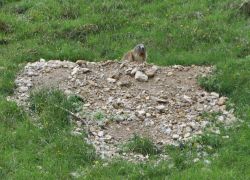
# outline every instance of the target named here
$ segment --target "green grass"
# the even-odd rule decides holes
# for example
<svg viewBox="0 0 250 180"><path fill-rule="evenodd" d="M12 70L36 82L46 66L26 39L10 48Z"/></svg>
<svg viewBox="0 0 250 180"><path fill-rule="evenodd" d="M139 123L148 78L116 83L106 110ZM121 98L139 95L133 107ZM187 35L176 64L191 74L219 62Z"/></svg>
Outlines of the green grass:
<svg viewBox="0 0 250 180"><path fill-rule="evenodd" d="M59 91L40 91L34 96L32 96L32 103L31 107L40 118L35 123L30 121L25 113L21 110L13 103L8 102L2 97L0 103L1 127L0 128L1 133L0 137L1 145L0 150L1 154L0 159L0 174L1 178L22 179L37 179L38 177L42 179L66 179L70 178L70 173L74 172L91 164L97 159L93 148L85 143L81 137L72 136L70 133L72 125L70 123L69 114L60 108L56 107L56 105L69 110L73 110L74 105Z"/></svg>
<svg viewBox="0 0 250 180"><path fill-rule="evenodd" d="M249 179L250 175L250 133L249 129L250 111L250 45L249 17L239 12L238 7L242 0L226 0L222 1L208 0L174 0L170 1L144 0L112 0L108 1L88 0L32 0L1 0L0 5L0 131L0 176L7 179L35 179L39 177L47 179L69 179L69 172L80 171L86 179L162 179L166 178L177 179ZM36 61L40 58L51 59L71 60L84 59L92 61L100 61L104 59L120 59L124 53L135 45L142 42L148 48L149 62L161 65L181 64L185 65L196 64L209 64L216 65L217 69L213 77L201 80L201 84L209 91L216 91L229 97L231 103L235 104L237 116L245 122L241 125L224 131L230 138L221 142L220 137L206 137L199 143L208 143L212 145L218 155L209 166L203 163L191 164L182 164L190 156L185 156L190 152L195 152L191 147L173 155L180 164L169 169L168 162L163 162L157 165L150 163L135 165L129 162L115 161L106 166L101 163L93 165L94 157L93 150L80 138L69 135L70 125L67 114L53 104L75 110L79 101L66 100L60 92L50 95L46 94L34 95L32 108L41 122L51 123L52 130L40 129L32 124L33 119L13 103L6 101L5 98L13 92L15 75L24 63Z"/></svg>
<svg viewBox="0 0 250 180"><path fill-rule="evenodd" d="M159 151L152 141L149 139L145 137L141 137L138 135L134 135L133 138L132 138L125 144L123 149L126 151L131 152L138 153L144 155L144 156L149 155L154 155L158 153Z"/></svg>

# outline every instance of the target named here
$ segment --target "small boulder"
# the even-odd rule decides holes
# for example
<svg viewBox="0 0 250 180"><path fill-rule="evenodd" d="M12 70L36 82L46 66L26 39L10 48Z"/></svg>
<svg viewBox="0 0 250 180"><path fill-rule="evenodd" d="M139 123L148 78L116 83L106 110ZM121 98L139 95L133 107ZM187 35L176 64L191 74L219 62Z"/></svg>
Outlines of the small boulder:
<svg viewBox="0 0 250 180"><path fill-rule="evenodd" d="M153 67L147 70L146 70L145 74L150 78L154 77L158 69L158 67L157 66L153 66Z"/></svg>
<svg viewBox="0 0 250 180"><path fill-rule="evenodd" d="M141 82L145 82L148 81L148 76L142 72L141 71L137 71L135 75L135 79Z"/></svg>

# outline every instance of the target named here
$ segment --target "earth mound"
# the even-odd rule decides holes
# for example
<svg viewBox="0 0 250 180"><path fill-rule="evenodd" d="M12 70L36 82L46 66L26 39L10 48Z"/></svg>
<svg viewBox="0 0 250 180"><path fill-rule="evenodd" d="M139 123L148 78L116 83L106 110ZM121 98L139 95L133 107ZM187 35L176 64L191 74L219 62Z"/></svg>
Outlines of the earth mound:
<svg viewBox="0 0 250 180"><path fill-rule="evenodd" d="M58 88L68 95L75 94L83 98L85 103L82 111L76 114L71 114L76 120L77 128L71 133L80 135L83 128L88 132L88 136L87 140L94 145L98 153L105 157L115 157L119 156L130 157L128 153L119 154L119 146L131 138L135 134L152 139L154 143L160 146L167 144L177 144L188 140L195 136L202 134L204 128L210 127L216 133L220 133L217 127L213 125L213 121L203 114L210 113L215 113L217 121L228 125L236 120L232 110L227 112L225 103L227 99L214 92L207 92L197 84L197 77L207 76L213 71L213 67L207 66L196 66L194 65L186 67L178 65L167 67L160 67L148 64L140 64L133 62L124 62L108 61L97 63L80 60L75 63L68 61L51 60L46 62L42 58L39 62L28 63L16 78L16 87L14 96L12 98L19 104L28 107L30 91L43 88Z"/></svg>

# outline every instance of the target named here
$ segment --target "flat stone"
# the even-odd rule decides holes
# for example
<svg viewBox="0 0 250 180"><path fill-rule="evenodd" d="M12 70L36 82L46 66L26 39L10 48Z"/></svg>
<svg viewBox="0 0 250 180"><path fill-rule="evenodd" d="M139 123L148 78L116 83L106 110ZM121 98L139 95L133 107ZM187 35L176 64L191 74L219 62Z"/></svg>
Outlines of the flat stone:
<svg viewBox="0 0 250 180"><path fill-rule="evenodd" d="M172 138L175 140L179 139L180 136L178 134L174 134L173 133Z"/></svg>
<svg viewBox="0 0 250 180"><path fill-rule="evenodd" d="M159 103L168 103L168 100L166 99L160 98L156 98L156 101Z"/></svg>
<svg viewBox="0 0 250 180"><path fill-rule="evenodd" d="M214 98L219 98L219 94L215 92L211 92L211 96L216 97Z"/></svg>
<svg viewBox="0 0 250 180"><path fill-rule="evenodd" d="M90 72L90 69L86 68L82 68L81 71L84 73Z"/></svg>
<svg viewBox="0 0 250 180"><path fill-rule="evenodd" d="M191 134L190 133L186 133L184 136L184 138L186 138L190 137Z"/></svg>
<svg viewBox="0 0 250 180"><path fill-rule="evenodd" d="M167 76L172 76L173 74L173 72L169 72L168 71Z"/></svg>
<svg viewBox="0 0 250 180"><path fill-rule="evenodd" d="M161 112L164 112L166 108L164 105L159 105L155 107L157 108L156 109Z"/></svg>
<svg viewBox="0 0 250 180"><path fill-rule="evenodd" d="M110 83L114 83L118 80L111 78L107 78L107 81Z"/></svg>

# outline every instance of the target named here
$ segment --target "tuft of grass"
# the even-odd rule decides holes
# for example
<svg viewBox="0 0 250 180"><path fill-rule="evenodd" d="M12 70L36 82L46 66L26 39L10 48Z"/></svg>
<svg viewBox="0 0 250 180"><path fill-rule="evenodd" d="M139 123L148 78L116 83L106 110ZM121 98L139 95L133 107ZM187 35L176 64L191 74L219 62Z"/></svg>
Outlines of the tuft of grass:
<svg viewBox="0 0 250 180"><path fill-rule="evenodd" d="M94 112L93 115L94 120L100 121L104 120L104 119L106 116L103 112L99 110L99 111Z"/></svg>
<svg viewBox="0 0 250 180"><path fill-rule="evenodd" d="M39 121L45 129L49 131L50 132L55 132L59 131L63 128L71 127L70 126L70 117L68 111L73 112L77 111L77 110L81 104L81 102L78 97L72 96L71 95L68 99L61 91L52 89L43 89L32 93L30 99L30 108L34 113L38 115L39 119Z"/></svg>
<svg viewBox="0 0 250 180"><path fill-rule="evenodd" d="M8 102L2 97L0 97L0 132L0 175L2 179L6 179L10 178L17 179L35 179L39 177L43 179L67 179L71 178L70 172L71 173L85 167L97 159L94 148L86 143L81 137L72 136L70 133L71 128L67 120L66 123L67 114L59 109L53 107L52 104L59 105L65 108L73 107L61 93L56 91L38 92L37 98L33 95L33 104L35 108L35 112L39 114L39 119L42 123L46 122L49 127L44 126L44 128L40 128L36 127L26 114L13 102Z"/></svg>
<svg viewBox="0 0 250 180"><path fill-rule="evenodd" d="M3 97L0 96L0 118L1 123L4 127L11 128L18 128L16 127L18 123L24 121L27 117L25 112L17 106L14 102L10 102L6 101Z"/></svg>
<svg viewBox="0 0 250 180"><path fill-rule="evenodd" d="M125 150L137 153L143 154L144 156L147 155L154 155L158 153L159 153L159 151L152 141L150 139L143 137L138 136L140 135L133 135L135 136L131 139L129 141L126 145L125 143Z"/></svg>

